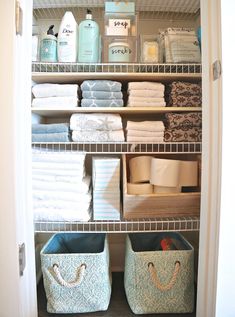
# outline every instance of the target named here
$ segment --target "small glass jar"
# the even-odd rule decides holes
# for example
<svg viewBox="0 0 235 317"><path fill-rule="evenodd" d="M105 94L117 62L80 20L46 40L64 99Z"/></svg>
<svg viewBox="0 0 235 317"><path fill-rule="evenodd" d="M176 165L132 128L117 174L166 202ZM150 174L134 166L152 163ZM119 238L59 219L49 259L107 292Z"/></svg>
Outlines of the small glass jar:
<svg viewBox="0 0 235 317"><path fill-rule="evenodd" d="M125 63L129 63L131 58L130 57L132 53L132 50L127 42L115 42L109 44L109 50L108 61L116 63L117 62Z"/></svg>

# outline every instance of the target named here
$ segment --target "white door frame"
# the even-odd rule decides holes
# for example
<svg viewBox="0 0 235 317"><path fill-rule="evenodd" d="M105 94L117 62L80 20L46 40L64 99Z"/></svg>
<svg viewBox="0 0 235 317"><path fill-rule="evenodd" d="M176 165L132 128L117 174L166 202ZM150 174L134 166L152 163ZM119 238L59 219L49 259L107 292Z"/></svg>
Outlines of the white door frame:
<svg viewBox="0 0 235 317"><path fill-rule="evenodd" d="M1 168L0 187L0 247L1 251L0 262L0 316L5 317L32 317L37 316L34 250L33 219L31 208L31 160L30 156L31 150L30 130L31 112L30 108L31 100L30 88L31 80L31 67L30 63L31 49L31 34L32 4L31 0L20 0L23 13L23 35L16 36L15 21L15 0L2 1L0 3L0 20L1 38L0 61L0 87L1 109L0 123L1 147L0 164ZM19 257L18 248L24 242L26 247L26 265L23 276L19 276Z"/></svg>

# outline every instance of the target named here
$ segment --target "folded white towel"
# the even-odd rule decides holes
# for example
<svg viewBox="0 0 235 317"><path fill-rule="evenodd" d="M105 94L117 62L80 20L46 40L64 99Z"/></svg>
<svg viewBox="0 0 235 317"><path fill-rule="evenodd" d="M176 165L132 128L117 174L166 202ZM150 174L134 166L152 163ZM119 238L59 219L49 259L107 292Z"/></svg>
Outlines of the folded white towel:
<svg viewBox="0 0 235 317"><path fill-rule="evenodd" d="M36 180L48 182L62 182L75 184L79 184L83 178L84 176L84 174L81 174L80 178L79 176L57 175L52 175L38 174L40 173L35 174L33 170L32 173L33 180Z"/></svg>
<svg viewBox="0 0 235 317"><path fill-rule="evenodd" d="M32 91L33 95L37 98L54 97L61 97L70 96L77 97L78 93L78 90L79 86L75 84L55 84L45 83L43 84L37 84L32 87Z"/></svg>
<svg viewBox="0 0 235 317"><path fill-rule="evenodd" d="M127 121L127 130L133 130L150 131L164 131L165 129L165 127L162 121L140 121L142 122Z"/></svg>
<svg viewBox="0 0 235 317"><path fill-rule="evenodd" d="M90 177L85 177L81 182L80 184L72 184L64 182L48 182L37 180L33 180L32 182L32 186L33 190L41 190L69 192L73 192L79 194L87 194L89 191L91 181Z"/></svg>
<svg viewBox="0 0 235 317"><path fill-rule="evenodd" d="M80 210L87 210L90 208L91 200L87 202L83 202L82 199L80 202L76 202L64 201L59 199L57 200L52 199L49 199L45 200L40 200L42 201L37 200L33 200L33 207L36 208L44 208L63 209Z"/></svg>
<svg viewBox="0 0 235 317"><path fill-rule="evenodd" d="M124 134L123 130L107 131L100 131L96 130L98 131L73 131L72 134L72 140L75 142L123 142L125 141Z"/></svg>
<svg viewBox="0 0 235 317"><path fill-rule="evenodd" d="M129 100L127 106L130 107L164 107L166 106L166 102L165 101L159 102L146 102L148 101L144 102L139 101L137 102L129 102Z"/></svg>
<svg viewBox="0 0 235 317"><path fill-rule="evenodd" d="M59 200L75 202L79 202L88 203L90 202L92 198L91 191L85 194L80 194L73 192L50 191L44 190L33 190L33 199L36 200L40 201L43 200L49 200L47 199L54 200Z"/></svg>
<svg viewBox="0 0 235 317"><path fill-rule="evenodd" d="M127 130L127 136L134 136L138 137L136 136L147 137L164 137L164 131L156 131L158 132L153 131L149 131L133 130Z"/></svg>
<svg viewBox="0 0 235 317"><path fill-rule="evenodd" d="M37 221L51 221L55 222L56 221L60 222L71 221L86 221L90 220L91 216L90 213L91 215L90 209L86 210L79 209L79 210L64 209L48 208L34 208L34 220Z"/></svg>
<svg viewBox="0 0 235 317"><path fill-rule="evenodd" d="M133 136L127 136L127 142L140 142L144 143L151 142L162 142L164 141L164 137L149 137Z"/></svg>
<svg viewBox="0 0 235 317"><path fill-rule="evenodd" d="M71 109L78 106L78 98L76 97L72 97L69 96L65 97L57 97L39 98L34 98L32 101L32 107L45 107L52 108L59 107Z"/></svg>
<svg viewBox="0 0 235 317"><path fill-rule="evenodd" d="M107 131L118 130L122 129L122 123L121 116L118 114L102 113L79 113L75 114L72 114L71 118L70 119L70 128L71 130L84 131L94 131L99 130L103 131L105 130Z"/></svg>
<svg viewBox="0 0 235 317"><path fill-rule="evenodd" d="M51 162L36 161L35 163L33 160L32 164L32 168L35 169L40 169L49 170L53 169L58 170L74 170L74 176L76 172L83 172L84 168L84 164L82 164L79 162L73 162L69 163L69 162L60 163L49 161Z"/></svg>
<svg viewBox="0 0 235 317"><path fill-rule="evenodd" d="M133 89L134 90L156 90L162 92L164 92L165 87L162 83L154 82L149 82L143 81L141 82L129 82L128 85L128 91Z"/></svg>
<svg viewBox="0 0 235 317"><path fill-rule="evenodd" d="M62 151L58 152L46 150L46 151L36 149L32 149L32 161L35 162L45 162L64 163L70 163L74 162L75 163L79 163L82 165L84 165L86 154L81 152L69 151Z"/></svg>
<svg viewBox="0 0 235 317"><path fill-rule="evenodd" d="M129 96L128 101L128 103L142 102L145 103L164 103L165 101L166 100L162 97L148 97L150 96L145 97L141 97Z"/></svg>
<svg viewBox="0 0 235 317"><path fill-rule="evenodd" d="M80 177L82 179L85 175L85 166L84 169L78 170L76 171L72 169L71 170L67 169L68 170L58 169L34 169L33 171L33 175L46 175L63 176L73 176Z"/></svg>
<svg viewBox="0 0 235 317"><path fill-rule="evenodd" d="M164 97L164 91L156 90L145 90L141 89L137 90L138 89L133 89L128 91L129 95L129 96L138 97L156 97L154 98Z"/></svg>

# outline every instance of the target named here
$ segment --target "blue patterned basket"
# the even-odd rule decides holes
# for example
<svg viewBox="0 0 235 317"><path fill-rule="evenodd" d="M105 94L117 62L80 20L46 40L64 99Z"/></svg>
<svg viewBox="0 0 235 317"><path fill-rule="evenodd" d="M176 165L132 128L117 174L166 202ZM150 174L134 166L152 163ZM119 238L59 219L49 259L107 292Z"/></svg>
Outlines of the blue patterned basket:
<svg viewBox="0 0 235 317"><path fill-rule="evenodd" d="M60 233L52 236L41 251L41 261L44 285L47 299L47 311L51 313L79 313L100 311L107 310L110 301L111 291L111 276L109 270L109 253L107 237L105 234L77 233Z"/></svg>
<svg viewBox="0 0 235 317"><path fill-rule="evenodd" d="M129 234L126 239L126 253L125 262L124 283L127 300L132 311L136 314L171 313L188 313L193 312L194 308L194 251L192 246L178 233L139 233L135 234ZM177 242L177 250L173 250L165 251L159 250L160 241L167 236Z"/></svg>

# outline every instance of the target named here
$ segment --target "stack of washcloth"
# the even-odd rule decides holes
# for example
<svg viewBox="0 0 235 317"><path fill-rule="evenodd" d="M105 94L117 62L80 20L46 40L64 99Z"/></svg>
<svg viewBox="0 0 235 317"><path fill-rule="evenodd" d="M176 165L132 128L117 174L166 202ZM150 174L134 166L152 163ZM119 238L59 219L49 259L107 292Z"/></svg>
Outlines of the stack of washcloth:
<svg viewBox="0 0 235 317"><path fill-rule="evenodd" d="M166 129L164 135L164 142L202 142L202 113L198 112L191 112L189 113L179 114L173 113L169 113L165 114L166 120Z"/></svg>
<svg viewBox="0 0 235 317"><path fill-rule="evenodd" d="M72 131L72 140L75 142L124 142L124 133L121 118L119 114L99 113L77 113L72 115L70 119L70 128Z"/></svg>
<svg viewBox="0 0 235 317"><path fill-rule="evenodd" d="M165 127L163 122L161 121L143 121L139 122L127 121L127 128L126 126L127 134L127 142L139 142L143 143L148 142L163 142L164 140L164 133Z"/></svg>
<svg viewBox="0 0 235 317"><path fill-rule="evenodd" d="M167 105L169 106L178 107L201 107L202 103L202 93L201 84L186 82L178 81L176 81L171 83L167 89L166 95L166 99L168 99Z"/></svg>
<svg viewBox="0 0 235 317"><path fill-rule="evenodd" d="M90 208L92 196L90 190L91 178L85 175L85 153L58 151L60 152L44 151L34 149L32 155L32 175L33 201L34 217L35 221L86 221L90 219Z"/></svg>
<svg viewBox="0 0 235 317"><path fill-rule="evenodd" d="M86 80L81 84L82 96L83 98L81 102L81 107L122 107L124 103L123 102L123 95L121 91L121 83L119 82L108 80Z"/></svg>
<svg viewBox="0 0 235 317"><path fill-rule="evenodd" d="M129 82L128 85L128 96L129 94L127 106L134 107L162 107L166 106L166 104L164 98L164 91L165 87L162 83L152 82Z"/></svg>
<svg viewBox="0 0 235 317"><path fill-rule="evenodd" d="M59 123L55 124L32 124L32 142L68 142L70 141L69 136L69 124L67 123Z"/></svg>
<svg viewBox="0 0 235 317"><path fill-rule="evenodd" d="M58 108L60 107L65 108L73 108L78 106L78 85L74 84L52 84L47 83L43 84L37 84L32 87L32 92L35 98L32 101L32 107L37 107Z"/></svg>

